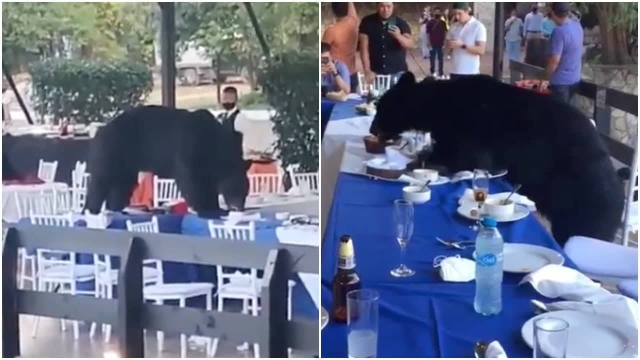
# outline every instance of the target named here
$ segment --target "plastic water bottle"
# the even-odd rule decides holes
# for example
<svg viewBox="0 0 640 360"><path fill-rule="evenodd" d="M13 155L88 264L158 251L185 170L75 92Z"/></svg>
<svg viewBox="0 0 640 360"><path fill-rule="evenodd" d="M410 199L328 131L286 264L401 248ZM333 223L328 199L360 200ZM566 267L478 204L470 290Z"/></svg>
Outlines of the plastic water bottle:
<svg viewBox="0 0 640 360"><path fill-rule="evenodd" d="M476 279L476 289L474 303L474 308L476 312L486 316L500 313L502 309L502 295L501 290L503 278L503 258L504 240L496 227L497 223L494 217L487 217L482 220L483 229L481 228L476 239L476 269L475 273Z"/></svg>

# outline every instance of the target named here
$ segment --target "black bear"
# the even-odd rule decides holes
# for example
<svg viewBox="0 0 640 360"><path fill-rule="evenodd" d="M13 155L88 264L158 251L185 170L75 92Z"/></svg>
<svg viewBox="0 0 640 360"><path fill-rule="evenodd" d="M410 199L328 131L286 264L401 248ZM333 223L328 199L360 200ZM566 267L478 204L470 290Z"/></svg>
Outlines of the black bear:
<svg viewBox="0 0 640 360"><path fill-rule="evenodd" d="M195 112L158 106L144 106L124 112L100 129L91 143L87 169L91 175L88 188L86 207L91 213L98 213L105 199L109 210L119 211L128 205L140 171L152 172L159 177L175 179L183 197L200 216L215 217L220 215L218 195L222 194L230 210L243 210L249 187L246 172L250 163L243 160L242 147L242 134L222 126L210 112L201 110Z"/></svg>
<svg viewBox="0 0 640 360"><path fill-rule="evenodd" d="M607 148L589 119L577 109L548 96L502 83L488 76L481 75L446 81L416 83L414 75L407 72L378 102L376 115L371 127L372 134L389 138L411 129L430 132L435 142L429 162L447 167L450 171L471 170L475 168L508 169L507 179L513 184L522 184L521 192L536 202L538 210L551 220L553 236L561 246L572 236L581 235L609 241L613 240L621 221L624 204L624 188L612 164Z"/></svg>

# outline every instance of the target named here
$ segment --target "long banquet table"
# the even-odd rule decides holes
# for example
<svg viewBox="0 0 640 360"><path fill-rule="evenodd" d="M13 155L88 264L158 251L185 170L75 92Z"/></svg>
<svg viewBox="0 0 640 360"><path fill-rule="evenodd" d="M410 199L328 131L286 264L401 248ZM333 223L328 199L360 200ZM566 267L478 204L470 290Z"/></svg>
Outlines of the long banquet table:
<svg viewBox="0 0 640 360"><path fill-rule="evenodd" d="M435 240L436 236L449 239L474 238L475 234L471 228L472 222L456 214L457 201L464 189L470 187L470 181L433 186L432 198L428 203L416 206L414 234L407 248L406 264L417 272L413 277L400 279L391 277L389 271L399 265L400 249L393 233L392 214L393 200L402 197L402 184L372 179L352 174L338 173L329 216L324 218L325 228L322 251L321 296L323 307L331 312L332 304L330 285L336 270L339 237L346 233L354 238L356 269L362 280L363 287L375 289L380 292L380 312L378 350L378 357L473 357L474 344L478 341L500 341L510 357L532 357L532 352L520 336L521 326L535 314L529 300L534 298L545 300L528 285L517 286L523 275L505 274L503 289L503 311L497 316L484 317L474 312L473 305L475 283L444 283L433 265L434 258L439 255L471 257L473 249L457 250L446 248ZM563 251L534 216L530 216L517 222L499 224L499 229L507 243L528 243ZM322 332L322 357L347 357L347 329L345 325L330 322ZM492 179L490 186L490 193L509 191L512 187L503 179ZM341 104L337 104L332 114L341 114ZM566 258L565 266L576 267L570 260Z"/></svg>

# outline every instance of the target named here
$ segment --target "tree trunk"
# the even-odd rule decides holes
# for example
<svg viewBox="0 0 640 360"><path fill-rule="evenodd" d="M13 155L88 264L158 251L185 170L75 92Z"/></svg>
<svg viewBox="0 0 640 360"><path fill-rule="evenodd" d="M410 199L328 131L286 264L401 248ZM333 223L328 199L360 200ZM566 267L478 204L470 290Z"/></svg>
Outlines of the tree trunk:
<svg viewBox="0 0 640 360"><path fill-rule="evenodd" d="M217 101L218 105L221 105L221 85L222 85L220 80L221 76L220 77L221 58L220 53L215 53L215 60L214 68L216 77L216 81Z"/></svg>
<svg viewBox="0 0 640 360"><path fill-rule="evenodd" d="M609 65L619 65L634 64L629 53L626 31L625 27L614 24L617 16L621 16L617 3L600 3L594 3L596 10L600 27L600 35L602 48L601 59L601 63Z"/></svg>

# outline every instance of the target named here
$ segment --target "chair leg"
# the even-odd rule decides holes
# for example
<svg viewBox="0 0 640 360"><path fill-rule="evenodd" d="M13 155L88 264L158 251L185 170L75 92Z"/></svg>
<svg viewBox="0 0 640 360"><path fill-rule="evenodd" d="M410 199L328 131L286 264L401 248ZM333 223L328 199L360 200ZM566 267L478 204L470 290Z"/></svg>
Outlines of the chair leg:
<svg viewBox="0 0 640 360"><path fill-rule="evenodd" d="M181 358L186 358L187 356L187 335L185 334L180 334L180 346ZM179 301L179 305L182 309L186 307L186 298L182 297Z"/></svg>
<svg viewBox="0 0 640 360"><path fill-rule="evenodd" d="M32 289L35 290L36 290L36 259L34 258L30 260L31 266L31 275L30 280L32 285Z"/></svg>
<svg viewBox="0 0 640 360"><path fill-rule="evenodd" d="M105 343L109 343L110 341L111 336L112 332L112 325L110 324L105 324L104 329L105 339ZM106 292L104 294L106 298L111 299L113 298L113 284L109 284L102 290Z"/></svg>
<svg viewBox="0 0 640 360"><path fill-rule="evenodd" d="M101 298L102 296L102 285L99 283L97 279L95 281L95 297L97 298ZM90 339L94 338L97 327L97 323L96 322L92 322L89 333Z"/></svg>
<svg viewBox="0 0 640 360"><path fill-rule="evenodd" d="M18 284L19 289L24 289L24 285L26 273L26 259L25 252L22 248L18 250L19 262L19 286Z"/></svg>
<svg viewBox="0 0 640 360"><path fill-rule="evenodd" d="M209 352L209 356L211 357L215 357L218 348L219 342L219 338L214 338ZM222 296L218 295L217 304L217 309L218 313L223 311L224 303L224 299Z"/></svg>
<svg viewBox="0 0 640 360"><path fill-rule="evenodd" d="M158 352L158 356L160 356L160 353L163 352L164 346L164 334L162 331L158 331L157 334L157 342ZM155 300L156 304L161 305L163 304L163 300Z"/></svg>
<svg viewBox="0 0 640 360"><path fill-rule="evenodd" d="M35 320L32 333L32 338L35 338L38 328L40 320L40 317L36 317ZM38 281L37 283L38 291L42 291L44 286L43 282L42 281Z"/></svg>
<svg viewBox="0 0 640 360"><path fill-rule="evenodd" d="M257 297L253 297L250 303L252 316L258 316L258 306L259 306ZM254 352L254 358L260 358L260 350L258 342L253 344Z"/></svg>

